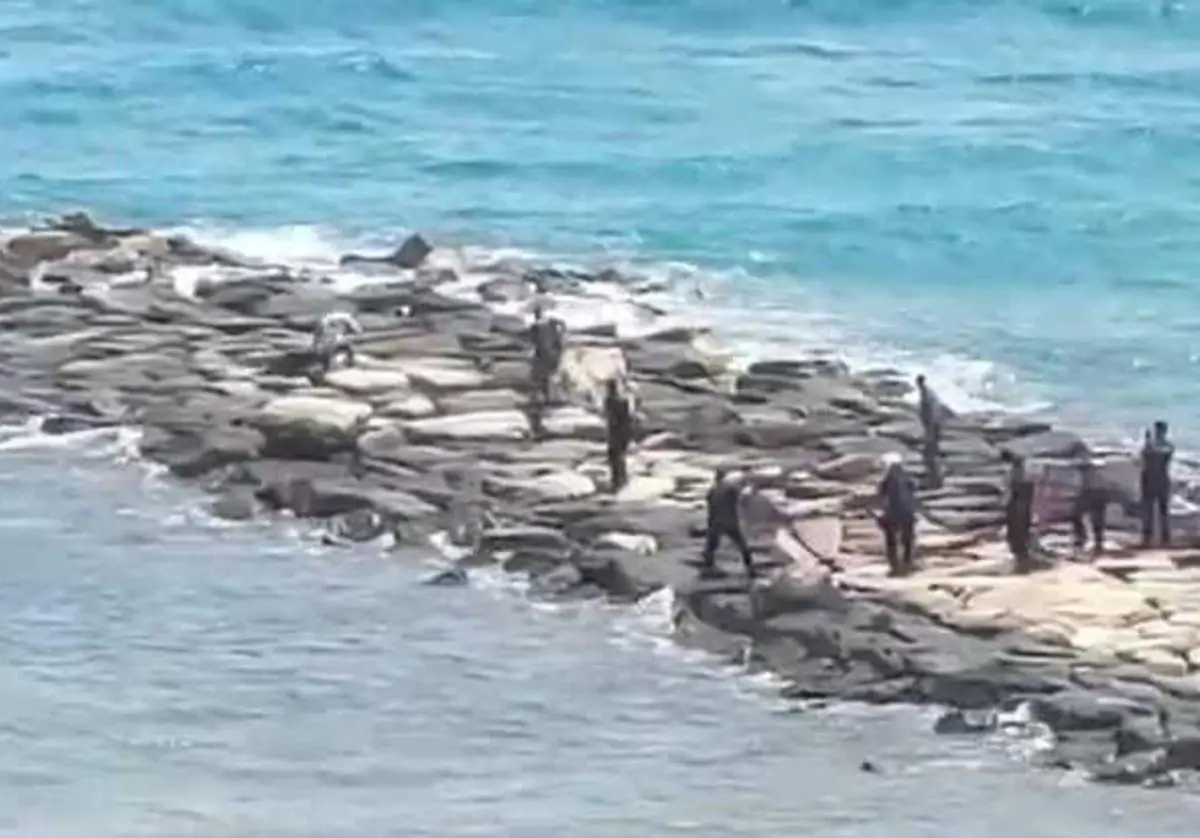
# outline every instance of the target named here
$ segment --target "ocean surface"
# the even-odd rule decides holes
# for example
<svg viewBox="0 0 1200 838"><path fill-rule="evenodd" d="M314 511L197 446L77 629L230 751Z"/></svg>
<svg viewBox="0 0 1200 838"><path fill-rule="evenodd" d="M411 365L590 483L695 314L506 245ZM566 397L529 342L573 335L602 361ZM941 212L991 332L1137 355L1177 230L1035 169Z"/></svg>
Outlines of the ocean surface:
<svg viewBox="0 0 1200 838"><path fill-rule="evenodd" d="M828 346L855 362L924 370L950 403L1045 410L1095 432L1127 437L1154 418L1170 419L1182 444L1200 450L1200 296L1194 275L1200 244L1200 6L1156 0L540 0L6 0L0 10L0 225L83 207L110 221L177 228L273 260L323 264L348 247L383 246L418 228L437 241L681 277L710 293L705 316L731 345L753 353ZM195 515L196 496L156 483L86 439L64 448L9 446L0 456L1 606L0 831L19 836L646 835L1009 835L1056 835L1192 834L1196 809L1180 797L1077 788L1058 777L1025 774L1007 750L933 740L918 714L785 714L768 689L662 647L660 615L537 611L499 582L485 593L421 589L421 559L323 553L280 529L220 530ZM882 762L884 776L857 773L864 757Z"/></svg>

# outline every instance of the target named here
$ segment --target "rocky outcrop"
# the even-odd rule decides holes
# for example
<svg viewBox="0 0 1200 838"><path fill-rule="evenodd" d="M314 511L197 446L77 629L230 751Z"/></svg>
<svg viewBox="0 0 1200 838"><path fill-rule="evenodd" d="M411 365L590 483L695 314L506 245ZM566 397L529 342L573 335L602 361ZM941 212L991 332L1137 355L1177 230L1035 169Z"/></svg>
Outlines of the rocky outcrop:
<svg viewBox="0 0 1200 838"><path fill-rule="evenodd" d="M531 292L584 294L590 282L621 283L622 276L493 263L448 274L427 242L415 236L391 254L342 260L381 273L381 281L341 296L319 280L149 232L108 229L75 216L42 230L10 238L0 248L0 374L11 381L0 407L9 416L45 415L48 432L124 422L142 425L141 453L212 492L207 508L216 517L242 521L275 509L320 520L324 540L334 546L389 536L406 545L438 533L467 556L457 567L430 579L437 586L468 584L465 566L491 562L530 577L532 594L557 599L606 597L626 603L667 587L676 595L675 633L679 640L780 674L792 699L950 704L938 732L966 735L992 730L1014 709L1063 736L1055 763L1087 766L1100 781L1159 783L1200 763L1200 569L1192 551L1132 553L1119 526L1109 555L1085 566L1063 551L1043 573L1014 577L997 529L1002 503L1002 449L1017 451L1048 468L1060 468L1085 447L1079 436L1031 420L991 414L955 416L944 439L943 488L923 493L918 572L905 580L887 578L871 506L880 455L895 451L920 471L920 432L907 382L887 370L857 374L829 359L767 359L738 372L703 348L704 334L664 319L630 337L602 324L572 344L557 382L561 400L537 417L529 401L526 336L522 322L490 311L484 301L522 301ZM715 579L697 574L707 484L716 465L736 466L758 490L743 512L761 573L751 582L732 560ZM610 494L597 392L606 376L624 370L633 378L639 418L628 487ZM364 324L358 365L309 380L311 324L333 305L355 312ZM176 293L169 272L184 264L236 272L231 279L200 282L194 299ZM126 287L105 278L153 259L155 272ZM67 277L47 294L46 275Z"/></svg>

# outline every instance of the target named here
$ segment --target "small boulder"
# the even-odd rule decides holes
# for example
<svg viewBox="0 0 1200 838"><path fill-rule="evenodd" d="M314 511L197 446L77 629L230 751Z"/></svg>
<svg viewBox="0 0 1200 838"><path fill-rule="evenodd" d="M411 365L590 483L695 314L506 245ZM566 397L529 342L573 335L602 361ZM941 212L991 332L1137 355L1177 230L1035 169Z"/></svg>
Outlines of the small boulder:
<svg viewBox="0 0 1200 838"><path fill-rule="evenodd" d="M495 410L429 418L407 422L402 425L410 441L416 443L458 442L473 441L491 442L520 441L528 437L529 431L528 421L524 413L516 410Z"/></svg>
<svg viewBox="0 0 1200 838"><path fill-rule="evenodd" d="M359 432L372 412L370 405L362 402L313 396L294 395L275 398L262 407L252 422L266 435L268 456L308 459L323 459L331 453L352 448Z"/></svg>

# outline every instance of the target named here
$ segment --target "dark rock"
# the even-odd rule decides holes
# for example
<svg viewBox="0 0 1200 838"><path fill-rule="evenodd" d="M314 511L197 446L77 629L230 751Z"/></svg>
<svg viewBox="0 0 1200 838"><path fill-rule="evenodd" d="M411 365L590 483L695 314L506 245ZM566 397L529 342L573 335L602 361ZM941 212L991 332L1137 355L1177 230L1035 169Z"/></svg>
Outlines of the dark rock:
<svg viewBox="0 0 1200 838"><path fill-rule="evenodd" d="M256 458L263 449L265 443L263 435L251 428L219 425L208 429L168 430L160 427L151 426L145 429L138 447L142 455L167 466L173 474L185 478L194 478L228 464Z"/></svg>
<svg viewBox="0 0 1200 838"><path fill-rule="evenodd" d="M439 587L461 587L469 584L469 577L466 569L457 565L437 572L423 581L423 585Z"/></svg>
<svg viewBox="0 0 1200 838"><path fill-rule="evenodd" d="M257 506L252 493L245 491L229 491L224 493L209 504L209 510L211 514L220 519L232 521L247 521L253 519L257 511Z"/></svg>
<svg viewBox="0 0 1200 838"><path fill-rule="evenodd" d="M564 563L537 575L533 576L530 593L535 596L546 599L561 599L579 590L585 586L584 579L578 568L569 563Z"/></svg>
<svg viewBox="0 0 1200 838"><path fill-rule="evenodd" d="M391 253L383 256L367 256L354 253L344 255L339 259L341 265L368 264L386 264L402 269L415 269L421 266L434 248L419 234L412 234L399 247Z"/></svg>
<svg viewBox="0 0 1200 838"><path fill-rule="evenodd" d="M1067 459L1076 457L1089 451L1088 446L1079 435L1065 430L1052 430L1011 439L1002 446L1013 453L1030 459L1037 458L1052 458Z"/></svg>
<svg viewBox="0 0 1200 838"><path fill-rule="evenodd" d="M1030 697L1030 705L1036 717L1056 733L1086 731L1113 730L1125 727L1130 716L1154 716L1153 710L1123 697L1106 695L1076 690L1063 690L1053 695Z"/></svg>

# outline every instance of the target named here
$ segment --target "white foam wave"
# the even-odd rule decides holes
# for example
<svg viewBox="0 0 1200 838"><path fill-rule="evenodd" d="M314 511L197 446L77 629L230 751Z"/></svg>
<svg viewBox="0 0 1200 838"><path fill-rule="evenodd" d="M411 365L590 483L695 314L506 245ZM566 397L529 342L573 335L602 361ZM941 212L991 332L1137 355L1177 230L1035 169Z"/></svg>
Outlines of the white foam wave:
<svg viewBox="0 0 1200 838"><path fill-rule="evenodd" d="M910 375L923 371L949 406L960 411L1000 409L1033 412L1049 408L1047 401L1030 399L1013 373L986 359L944 354L921 354L876 342L849 327L846 319L831 312L809 309L802 301L792 302L783 297L739 302L749 277L744 271L707 272L693 265L677 262L614 262L614 266L633 281L629 284L593 282L577 295L555 297L555 311L573 331L614 323L619 334L628 337L673 326L706 326L733 355L744 361L801 354L821 354L842 360L855 369L890 367ZM397 245L399 237L346 237L329 227L299 226L252 230L190 225L170 231L188 235L201 244L231 251L267 265L320 274L341 291L390 278L338 265L339 257L348 252L381 252ZM441 287L440 291L478 300L477 285L495 276L499 263L553 264L566 268L586 267L556 254L539 254L520 249L467 247L435 249L431 264L454 270L461 280ZM226 268L184 268L173 277L182 292L191 294L199 281L221 281L244 273ZM526 303L494 306L505 314L525 313ZM747 257L751 266L763 261L759 258Z"/></svg>

